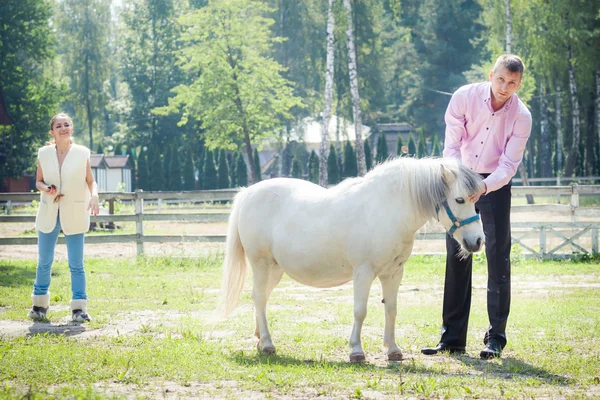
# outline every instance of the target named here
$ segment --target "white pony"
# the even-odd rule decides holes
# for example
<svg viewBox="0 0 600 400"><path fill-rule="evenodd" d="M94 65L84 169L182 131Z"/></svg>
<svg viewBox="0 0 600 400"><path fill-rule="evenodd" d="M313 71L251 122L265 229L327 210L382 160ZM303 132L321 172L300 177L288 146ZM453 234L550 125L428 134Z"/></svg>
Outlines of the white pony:
<svg viewBox="0 0 600 400"><path fill-rule="evenodd" d="M430 218L437 218L449 233L460 243L465 254L480 250L484 240L482 226L474 206L467 198L483 186L480 176L453 159L428 159L398 158L379 165L363 177L347 179L334 187L327 189L303 180L280 178L263 181L244 189L235 196L229 221L222 288L225 315L230 314L239 300L246 276L247 258L253 271L253 295L256 321L255 335L259 338L258 349L265 353L275 353L275 348L268 329L266 310L268 298L284 273L302 284L323 288L337 286L353 280L354 288L354 323L349 342L351 362L363 361L365 357L361 342L361 328L366 315L369 293L373 280L378 277L382 286L385 310L384 344L389 360L401 360L402 354L395 340L395 322L397 310L397 295L403 272L404 264L411 254L415 234Z"/></svg>

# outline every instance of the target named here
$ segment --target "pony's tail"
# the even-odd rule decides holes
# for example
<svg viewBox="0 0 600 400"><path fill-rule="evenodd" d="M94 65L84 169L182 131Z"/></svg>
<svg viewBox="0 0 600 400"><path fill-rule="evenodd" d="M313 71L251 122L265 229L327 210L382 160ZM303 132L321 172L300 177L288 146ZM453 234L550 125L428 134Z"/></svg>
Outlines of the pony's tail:
<svg viewBox="0 0 600 400"><path fill-rule="evenodd" d="M231 313L239 301L245 281L247 268L245 251L240 240L238 229L238 220L243 201L247 194L247 190L243 190L235 196L228 222L228 231L226 240L226 244L224 264L224 271L221 289L222 303L222 312L226 316Z"/></svg>

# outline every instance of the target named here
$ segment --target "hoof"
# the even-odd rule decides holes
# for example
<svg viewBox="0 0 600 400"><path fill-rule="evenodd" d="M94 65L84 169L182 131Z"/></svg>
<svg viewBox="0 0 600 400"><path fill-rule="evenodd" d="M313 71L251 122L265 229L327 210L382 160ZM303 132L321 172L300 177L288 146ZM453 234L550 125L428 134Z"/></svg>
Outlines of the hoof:
<svg viewBox="0 0 600 400"><path fill-rule="evenodd" d="M359 363L364 362L366 358L364 353L352 353L354 354L350 354L350 362L353 363Z"/></svg>
<svg viewBox="0 0 600 400"><path fill-rule="evenodd" d="M388 360L391 361L401 361L403 358L403 356L401 352L395 352L388 354Z"/></svg>
<svg viewBox="0 0 600 400"><path fill-rule="evenodd" d="M258 351L264 354L271 355L269 354L273 354L276 352L276 348L273 346L265 346L261 348L259 343L257 346Z"/></svg>

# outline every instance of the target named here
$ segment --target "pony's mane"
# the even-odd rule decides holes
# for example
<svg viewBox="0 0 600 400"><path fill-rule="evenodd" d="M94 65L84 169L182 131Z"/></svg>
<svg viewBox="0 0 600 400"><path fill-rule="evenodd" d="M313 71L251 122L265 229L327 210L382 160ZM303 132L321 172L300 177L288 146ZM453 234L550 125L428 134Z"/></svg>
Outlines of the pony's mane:
<svg viewBox="0 0 600 400"><path fill-rule="evenodd" d="M388 160L378 165L363 177L366 185L377 182L389 185L391 189L408 192L418 210L428 217L434 217L437 213L436 209L449 195L449 185L444 178L442 172L442 166L453 173L458 181L458 185L470 195L480 190L482 186L482 180L479 175L455 159L437 158L428 158L418 159L410 157L401 157Z"/></svg>

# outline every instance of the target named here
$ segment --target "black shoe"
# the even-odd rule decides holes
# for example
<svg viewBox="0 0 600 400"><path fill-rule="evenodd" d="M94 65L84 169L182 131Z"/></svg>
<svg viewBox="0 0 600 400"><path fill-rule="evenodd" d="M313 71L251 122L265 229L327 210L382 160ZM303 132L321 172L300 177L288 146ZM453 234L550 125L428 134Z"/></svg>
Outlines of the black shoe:
<svg viewBox="0 0 600 400"><path fill-rule="evenodd" d="M481 351L480 356L483 359L487 359L498 358L501 356L502 348L500 344L497 340L493 339L490 339L483 350Z"/></svg>
<svg viewBox="0 0 600 400"><path fill-rule="evenodd" d="M430 348L425 348L421 349L421 353L425 355L434 355L440 352L448 352L451 354L461 354L465 353L465 347L456 346L452 346L442 342L440 342L436 347Z"/></svg>

